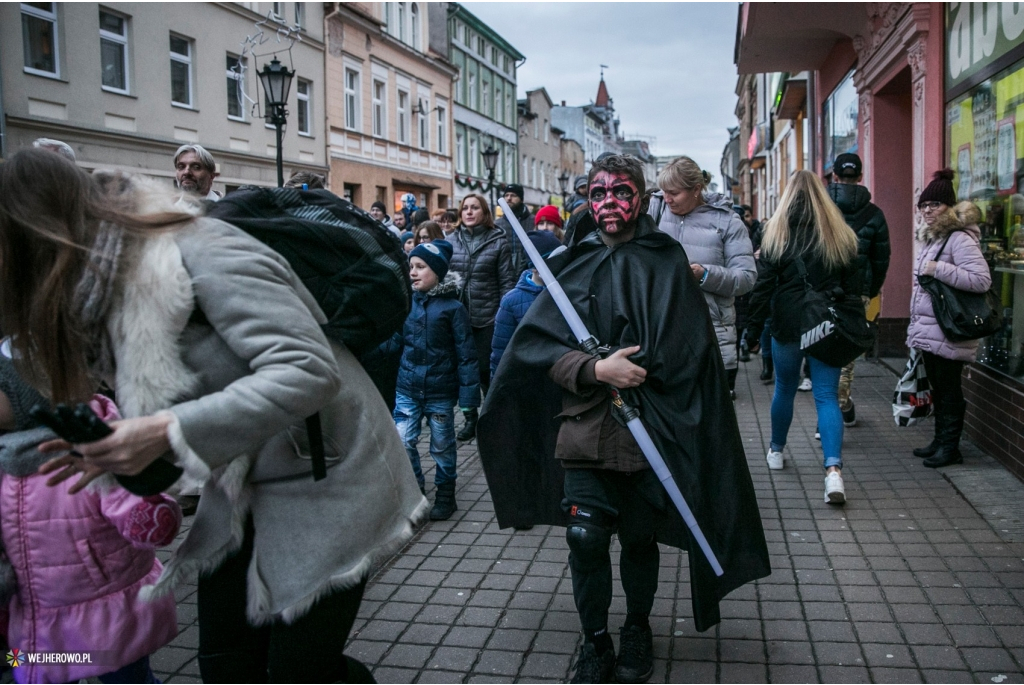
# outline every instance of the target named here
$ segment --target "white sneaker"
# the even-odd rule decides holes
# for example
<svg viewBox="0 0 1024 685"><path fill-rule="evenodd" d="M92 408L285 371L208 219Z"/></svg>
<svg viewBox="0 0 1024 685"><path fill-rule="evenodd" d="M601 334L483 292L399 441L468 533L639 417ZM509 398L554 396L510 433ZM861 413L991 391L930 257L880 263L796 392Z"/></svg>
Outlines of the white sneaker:
<svg viewBox="0 0 1024 685"><path fill-rule="evenodd" d="M769 449L766 459L767 460L768 468L772 470L780 470L784 468L784 457L782 452Z"/></svg>
<svg viewBox="0 0 1024 685"><path fill-rule="evenodd" d="M825 489L824 502L832 504L843 504L846 500L843 480L841 474L837 472L830 472L825 479Z"/></svg>
<svg viewBox="0 0 1024 685"><path fill-rule="evenodd" d="M804 377L798 386L798 391L808 392L812 390L812 382L810 378Z"/></svg>
<svg viewBox="0 0 1024 685"><path fill-rule="evenodd" d="M816 426L815 432L814 433L814 437L815 439L821 441L820 426Z"/></svg>

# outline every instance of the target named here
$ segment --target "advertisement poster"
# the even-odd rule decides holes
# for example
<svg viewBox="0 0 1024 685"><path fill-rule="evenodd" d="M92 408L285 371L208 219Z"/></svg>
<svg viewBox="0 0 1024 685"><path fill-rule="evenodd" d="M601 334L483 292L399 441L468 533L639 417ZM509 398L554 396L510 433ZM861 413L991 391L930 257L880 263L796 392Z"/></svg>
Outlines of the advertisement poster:
<svg viewBox="0 0 1024 685"><path fill-rule="evenodd" d="M997 122L997 188L1000 195L1012 194L1015 189L1015 175L1017 155L1016 146L1015 117L1012 115Z"/></svg>
<svg viewBox="0 0 1024 685"><path fill-rule="evenodd" d="M971 148L971 143L965 143L958 148L956 163L956 169L958 180L957 196L963 198L969 197L972 183Z"/></svg>

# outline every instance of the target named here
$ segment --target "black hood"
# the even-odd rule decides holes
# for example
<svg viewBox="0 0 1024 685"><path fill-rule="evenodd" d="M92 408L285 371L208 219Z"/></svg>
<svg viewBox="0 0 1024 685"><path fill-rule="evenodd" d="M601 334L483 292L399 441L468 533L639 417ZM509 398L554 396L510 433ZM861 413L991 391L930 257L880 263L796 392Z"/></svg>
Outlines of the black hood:
<svg viewBox="0 0 1024 685"><path fill-rule="evenodd" d="M844 214L848 216L856 213L862 210L871 200L871 193L865 186L850 184L833 183L828 186L828 194Z"/></svg>

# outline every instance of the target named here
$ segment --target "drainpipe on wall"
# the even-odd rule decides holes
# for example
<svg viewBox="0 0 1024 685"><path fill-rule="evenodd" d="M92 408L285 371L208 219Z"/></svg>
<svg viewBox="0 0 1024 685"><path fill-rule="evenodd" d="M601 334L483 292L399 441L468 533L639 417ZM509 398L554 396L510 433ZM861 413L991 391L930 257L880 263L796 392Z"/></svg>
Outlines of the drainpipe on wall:
<svg viewBox="0 0 1024 685"><path fill-rule="evenodd" d="M5 121L6 115L4 107L3 90L3 78L2 59L0 59L0 159L5 158L6 140L6 126Z"/></svg>
<svg viewBox="0 0 1024 685"><path fill-rule="evenodd" d="M808 124L810 127L810 134L808 137L810 144L808 154L810 165L816 175L820 176L823 170L818 165L818 132L817 128L818 120L818 115L816 93L817 70L808 72L808 83L807 96Z"/></svg>

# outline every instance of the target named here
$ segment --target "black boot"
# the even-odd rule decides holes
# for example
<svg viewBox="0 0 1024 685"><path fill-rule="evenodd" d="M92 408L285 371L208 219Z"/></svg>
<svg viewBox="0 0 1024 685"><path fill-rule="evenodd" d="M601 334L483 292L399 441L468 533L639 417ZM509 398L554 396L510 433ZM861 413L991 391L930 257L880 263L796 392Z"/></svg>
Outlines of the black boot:
<svg viewBox="0 0 1024 685"><path fill-rule="evenodd" d="M939 450L939 443L937 438L933 438L932 442L925 447L919 448L915 448L913 451L914 456L921 458L927 458L932 456ZM938 429L938 422L936 426Z"/></svg>
<svg viewBox="0 0 1024 685"><path fill-rule="evenodd" d="M741 337L740 339L738 353L738 360L745 363L750 361L751 357L749 348L745 339Z"/></svg>
<svg viewBox="0 0 1024 685"><path fill-rule="evenodd" d="M942 409L941 400L933 391L933 404L934 434L933 439L930 444L922 448L915 448L913 451L914 456L924 459L932 456L939 450L940 444L940 437L945 419Z"/></svg>
<svg viewBox="0 0 1024 685"><path fill-rule="evenodd" d="M429 514L430 520L437 521L448 520L457 509L455 498L456 481L450 481L436 485L435 502Z"/></svg>
<svg viewBox="0 0 1024 685"><path fill-rule="evenodd" d="M773 359L770 357L762 357L762 371L760 375L760 380L766 384L773 382L774 370Z"/></svg>
<svg viewBox="0 0 1024 685"><path fill-rule="evenodd" d="M930 468L936 468L963 463L963 458L958 446L963 429L966 401L944 401L941 406L943 418L937 438L939 446L935 454L923 460L923 465Z"/></svg>
<svg viewBox="0 0 1024 685"><path fill-rule="evenodd" d="M467 441L476 437L476 429L478 418L478 411L475 407L464 411L465 423L463 427L456 436L458 441Z"/></svg>

